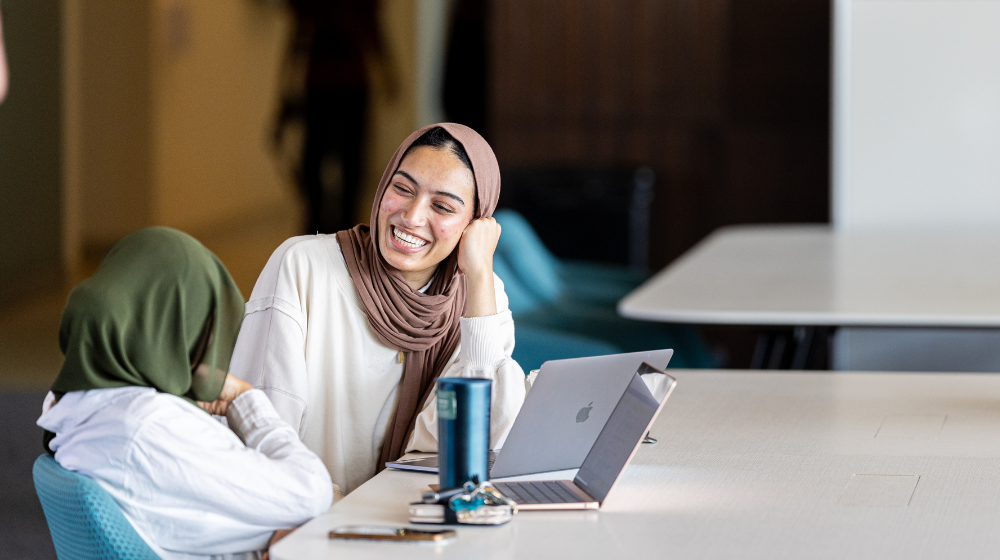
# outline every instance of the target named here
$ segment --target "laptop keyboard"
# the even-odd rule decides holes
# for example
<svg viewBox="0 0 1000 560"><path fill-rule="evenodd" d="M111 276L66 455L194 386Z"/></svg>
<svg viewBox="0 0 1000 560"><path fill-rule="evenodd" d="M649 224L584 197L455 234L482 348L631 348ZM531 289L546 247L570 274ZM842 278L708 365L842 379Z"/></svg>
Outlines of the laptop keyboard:
<svg viewBox="0 0 1000 560"><path fill-rule="evenodd" d="M575 503L584 502L578 495L562 482L558 481L532 481L528 482L494 482L493 486L499 490L501 494L519 504L542 504Z"/></svg>

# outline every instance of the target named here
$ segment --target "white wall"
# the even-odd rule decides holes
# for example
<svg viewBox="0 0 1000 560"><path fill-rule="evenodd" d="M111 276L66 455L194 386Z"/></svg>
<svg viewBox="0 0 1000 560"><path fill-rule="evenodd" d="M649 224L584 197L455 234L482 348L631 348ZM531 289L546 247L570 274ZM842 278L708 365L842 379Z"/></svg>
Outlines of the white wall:
<svg viewBox="0 0 1000 560"><path fill-rule="evenodd" d="M279 71L287 46L292 22L281 5L243 0L152 0L153 25L151 103L151 167L155 223L176 227L191 232L203 232L267 214L269 209L289 204L296 191L281 174L270 141L279 99Z"/></svg>
<svg viewBox="0 0 1000 560"><path fill-rule="evenodd" d="M274 208L295 206L295 189L281 176L269 140L277 105L279 68L288 40L290 20L282 4L231 0L198 1L194 0L63 0L64 151L65 261L72 263L81 247L98 251L133 230L150 225L170 225L199 235L272 213Z"/></svg>
<svg viewBox="0 0 1000 560"><path fill-rule="evenodd" d="M833 218L837 229L912 227L1000 227L1000 0L835 0L833 188Z"/></svg>
<svg viewBox="0 0 1000 560"><path fill-rule="evenodd" d="M101 249L130 231L151 224L171 225L199 234L267 214L275 206L296 206L298 196L288 177L282 176L269 141L277 104L279 69L292 23L282 3L241 0L63 0L65 15L66 91L63 111L67 114L64 189L70 235L66 236L67 262L83 247ZM360 220L367 222L373 194L384 167L400 142L422 122L442 119L440 94L450 0L384 0L379 13L388 57L373 69L374 79L370 108L365 171L366 192L357 212Z"/></svg>
<svg viewBox="0 0 1000 560"><path fill-rule="evenodd" d="M977 229L985 235L1000 235L1000 226L1000 0L834 0L832 211L835 228L840 231L884 229L913 230ZM1000 371L1000 330L886 329L841 328L834 339L834 369L855 370L964 371Z"/></svg>
<svg viewBox="0 0 1000 560"><path fill-rule="evenodd" d="M1000 372L1000 333L991 329L923 329L841 328L835 333L832 369L850 371L895 371Z"/></svg>
<svg viewBox="0 0 1000 560"><path fill-rule="evenodd" d="M443 104L443 88L451 4L450 0L417 0L416 35L416 123L418 127L444 121L445 115Z"/></svg>
<svg viewBox="0 0 1000 560"><path fill-rule="evenodd" d="M376 188L386 165L401 142L415 129L444 119L442 95L448 24L452 0L386 0L380 3L380 21L385 42L386 60L373 69L374 80L369 113L369 136L367 143L364 183L364 193L356 211L358 222L368 222Z"/></svg>

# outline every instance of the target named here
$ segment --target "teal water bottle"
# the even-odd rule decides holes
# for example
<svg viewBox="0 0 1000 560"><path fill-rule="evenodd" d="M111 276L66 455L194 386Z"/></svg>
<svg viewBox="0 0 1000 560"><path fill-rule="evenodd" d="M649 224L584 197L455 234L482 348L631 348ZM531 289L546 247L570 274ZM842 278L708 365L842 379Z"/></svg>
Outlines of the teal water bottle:
<svg viewBox="0 0 1000 560"><path fill-rule="evenodd" d="M441 490L461 487L465 482L472 481L483 482L488 480L488 459L491 391L492 380L487 379L454 378L439 378L436 391L438 419L438 450L439 486Z"/></svg>

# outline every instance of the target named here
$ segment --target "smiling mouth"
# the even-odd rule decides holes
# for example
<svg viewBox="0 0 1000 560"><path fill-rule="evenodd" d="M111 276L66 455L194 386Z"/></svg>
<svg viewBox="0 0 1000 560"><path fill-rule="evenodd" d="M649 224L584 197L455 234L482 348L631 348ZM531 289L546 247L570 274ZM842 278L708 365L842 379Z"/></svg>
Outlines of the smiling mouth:
<svg viewBox="0 0 1000 560"><path fill-rule="evenodd" d="M405 247L414 248L419 248L424 246L428 243L427 241L408 234L400 230L395 226L391 226L391 232L396 242Z"/></svg>

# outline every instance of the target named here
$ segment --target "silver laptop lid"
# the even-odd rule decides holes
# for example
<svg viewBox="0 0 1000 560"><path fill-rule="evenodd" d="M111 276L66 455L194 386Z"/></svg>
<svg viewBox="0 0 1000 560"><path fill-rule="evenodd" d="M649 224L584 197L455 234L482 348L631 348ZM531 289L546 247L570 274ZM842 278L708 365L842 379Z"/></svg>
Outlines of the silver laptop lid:
<svg viewBox="0 0 1000 560"><path fill-rule="evenodd" d="M495 478L575 468L580 467L632 378L646 361L657 369L665 369L674 351L661 350L551 361L544 363L490 472L491 478Z"/></svg>
<svg viewBox="0 0 1000 560"><path fill-rule="evenodd" d="M580 468L573 482L597 501L602 503L629 462L676 383L674 379L668 376L668 380L671 384L664 399L658 403L639 376L640 371L634 374L628 386Z"/></svg>

